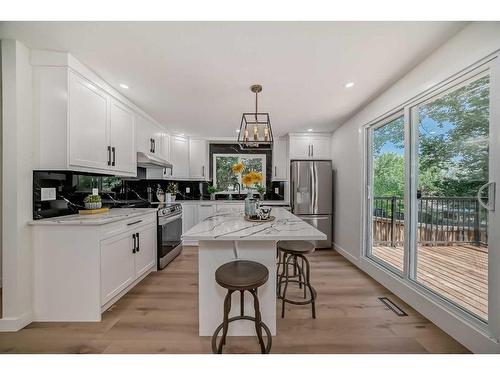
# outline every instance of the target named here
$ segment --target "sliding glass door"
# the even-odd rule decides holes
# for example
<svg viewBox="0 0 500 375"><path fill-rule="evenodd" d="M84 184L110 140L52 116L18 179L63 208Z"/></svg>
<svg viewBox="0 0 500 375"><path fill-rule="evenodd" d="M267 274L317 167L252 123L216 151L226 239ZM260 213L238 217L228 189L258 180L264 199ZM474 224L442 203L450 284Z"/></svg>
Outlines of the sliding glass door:
<svg viewBox="0 0 500 375"><path fill-rule="evenodd" d="M429 290L483 320L488 321L488 236L489 226L488 193L489 187L490 111L490 75L486 72L475 76L425 100L411 108L411 117L413 156L415 161L414 182L411 193L415 208L412 222L414 237L412 241L414 253L410 277Z"/></svg>
<svg viewBox="0 0 500 375"><path fill-rule="evenodd" d="M400 276L402 281L435 299L451 310L467 313L462 316L474 317L500 332L500 288L500 274L491 270L500 270L500 225L495 208L495 183L500 177L500 83L498 79L500 67L495 58L491 61L454 79L410 102L385 118L366 127L365 212L365 256L387 270Z"/></svg>
<svg viewBox="0 0 500 375"><path fill-rule="evenodd" d="M370 219L370 235L367 255L374 260L393 271L402 274L404 269L404 239L405 231L404 222L405 218L404 199L405 177L405 128L403 112L399 112L384 119L369 129L369 141L368 196Z"/></svg>

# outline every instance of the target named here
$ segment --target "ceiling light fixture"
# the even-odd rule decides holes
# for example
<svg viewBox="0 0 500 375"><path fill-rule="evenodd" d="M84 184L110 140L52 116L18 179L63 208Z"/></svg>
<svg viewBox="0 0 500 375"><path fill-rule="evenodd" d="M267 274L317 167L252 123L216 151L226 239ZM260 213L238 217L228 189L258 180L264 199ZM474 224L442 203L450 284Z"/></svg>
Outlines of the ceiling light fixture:
<svg viewBox="0 0 500 375"><path fill-rule="evenodd" d="M314 129L310 128L306 130L309 132L312 132L313 130Z"/></svg>
<svg viewBox="0 0 500 375"><path fill-rule="evenodd" d="M236 133L239 133L240 131L240 129L236 129Z"/></svg>
<svg viewBox="0 0 500 375"><path fill-rule="evenodd" d="M345 84L345 88L350 88L354 86L354 82L349 82Z"/></svg>
<svg viewBox="0 0 500 375"><path fill-rule="evenodd" d="M129 86L123 83L120 83L119 86L124 89L129 89Z"/></svg>
<svg viewBox="0 0 500 375"><path fill-rule="evenodd" d="M250 89L255 95L255 113L244 113L243 112L239 131L237 141L241 149L248 149L271 150L273 145L273 135L271 126L269 113L258 113L258 95L262 90L262 86L258 84L253 84Z"/></svg>

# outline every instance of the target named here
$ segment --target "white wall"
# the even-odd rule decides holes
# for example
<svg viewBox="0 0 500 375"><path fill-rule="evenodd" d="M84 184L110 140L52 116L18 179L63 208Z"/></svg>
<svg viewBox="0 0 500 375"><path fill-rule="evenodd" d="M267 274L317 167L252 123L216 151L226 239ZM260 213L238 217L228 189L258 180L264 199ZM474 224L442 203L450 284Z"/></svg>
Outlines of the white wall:
<svg viewBox="0 0 500 375"><path fill-rule="evenodd" d="M0 321L0 330L17 330L30 322L32 314L32 296L33 282L31 229L27 226L27 222L32 219L32 187L33 151L32 78L32 71L30 63L30 51L21 43L11 40L1 40L2 56L2 123L3 127L2 132L2 187L3 197L2 201L3 295L3 317Z"/></svg>
<svg viewBox="0 0 500 375"><path fill-rule="evenodd" d="M417 291L406 286L396 277L387 274L371 262L361 258L362 220L362 161L363 155L361 127L400 105L500 48L500 22L480 22L470 24L435 51L425 60L399 81L359 111L354 116L335 131L332 137L332 156L335 173L334 198L335 215L334 220L334 242L340 253L402 298L448 333L473 351L482 352L500 351L499 345L495 343L458 316L452 315Z"/></svg>

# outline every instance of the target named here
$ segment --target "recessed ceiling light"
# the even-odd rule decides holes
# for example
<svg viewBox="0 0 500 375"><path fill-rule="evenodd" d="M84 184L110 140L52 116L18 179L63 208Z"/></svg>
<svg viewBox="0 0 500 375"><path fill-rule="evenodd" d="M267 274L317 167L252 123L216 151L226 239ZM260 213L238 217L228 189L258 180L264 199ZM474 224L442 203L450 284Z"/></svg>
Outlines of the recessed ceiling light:
<svg viewBox="0 0 500 375"><path fill-rule="evenodd" d="M349 82L345 84L345 88L350 88L354 86L354 82Z"/></svg>
<svg viewBox="0 0 500 375"><path fill-rule="evenodd" d="M310 128L306 130L309 132L312 132L314 130Z"/></svg>
<svg viewBox="0 0 500 375"><path fill-rule="evenodd" d="M124 89L128 89L129 87L129 86L123 83L120 83L119 86Z"/></svg>
<svg viewBox="0 0 500 375"><path fill-rule="evenodd" d="M236 129L236 133L239 133L240 131L240 129Z"/></svg>

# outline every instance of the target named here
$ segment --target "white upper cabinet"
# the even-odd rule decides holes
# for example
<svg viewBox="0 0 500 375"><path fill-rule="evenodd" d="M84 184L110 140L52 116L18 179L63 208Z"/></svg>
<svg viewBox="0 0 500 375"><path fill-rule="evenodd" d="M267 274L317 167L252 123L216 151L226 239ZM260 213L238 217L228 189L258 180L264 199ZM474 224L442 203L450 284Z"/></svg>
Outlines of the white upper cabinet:
<svg viewBox="0 0 500 375"><path fill-rule="evenodd" d="M136 152L134 144L135 114L127 107L114 99L112 98L110 108L110 131L111 139L110 143L111 147L111 166L118 171L132 174L136 172Z"/></svg>
<svg viewBox="0 0 500 375"><path fill-rule="evenodd" d="M208 146L206 140L198 139L189 139L189 177L193 179L207 180L209 174L208 167Z"/></svg>
<svg viewBox="0 0 500 375"><path fill-rule="evenodd" d="M311 142L311 155L313 159L331 159L331 152L330 154L331 146L331 138L328 134L328 136L318 136L312 137Z"/></svg>
<svg viewBox="0 0 500 375"><path fill-rule="evenodd" d="M122 176L136 176L136 142L135 138L136 118L140 110L89 70L67 54L42 51L32 51L33 77L35 135L36 139L34 151L35 159L35 169L54 170L66 170Z"/></svg>
<svg viewBox="0 0 500 375"><path fill-rule="evenodd" d="M188 139L182 137L174 136L170 136L170 161L173 165L172 170L172 178L184 179L189 178L189 143Z"/></svg>
<svg viewBox="0 0 500 375"><path fill-rule="evenodd" d="M161 139L162 147L162 156L163 156L165 160L170 161L170 135L164 132L162 134L162 141Z"/></svg>
<svg viewBox="0 0 500 375"><path fill-rule="evenodd" d="M275 139L274 141L272 153L272 162L273 166L272 173L272 181L283 181L288 179L288 168L289 170L287 143L286 139Z"/></svg>
<svg viewBox="0 0 500 375"><path fill-rule="evenodd" d="M139 116L138 118L136 142L137 142L137 152L141 152L145 154L148 154L167 161L169 160L169 144L168 136L164 130L158 125L143 116Z"/></svg>
<svg viewBox="0 0 500 375"><path fill-rule="evenodd" d="M290 159L306 159L310 158L310 149L311 141L308 136L294 136L290 135L289 143Z"/></svg>
<svg viewBox="0 0 500 375"><path fill-rule="evenodd" d="M106 170L110 168L111 160L110 135L108 123L109 119L109 107L110 99L108 95L87 80L72 72L69 73L69 83L68 102L69 114L68 118L69 124L69 166L77 168L79 167Z"/></svg>
<svg viewBox="0 0 500 375"><path fill-rule="evenodd" d="M136 148L137 152L140 152L146 154L153 154L153 137L155 129L154 124L143 116L138 116L137 119L136 142Z"/></svg>
<svg viewBox="0 0 500 375"><path fill-rule="evenodd" d="M317 160L330 159L330 148L331 136L328 134L289 134L289 151L290 159L308 159Z"/></svg>

